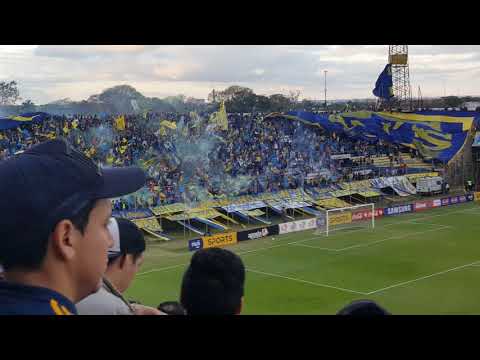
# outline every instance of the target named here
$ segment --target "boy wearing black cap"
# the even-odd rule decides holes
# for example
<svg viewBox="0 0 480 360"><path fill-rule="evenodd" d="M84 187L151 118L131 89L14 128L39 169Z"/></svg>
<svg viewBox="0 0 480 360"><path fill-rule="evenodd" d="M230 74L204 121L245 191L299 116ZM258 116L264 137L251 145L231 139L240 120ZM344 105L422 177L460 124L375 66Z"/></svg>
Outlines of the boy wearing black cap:
<svg viewBox="0 0 480 360"><path fill-rule="evenodd" d="M0 161L0 263L3 267L6 281L0 281L0 314L65 315L78 313L74 304L100 289L102 277L107 267L107 252L113 241L107 229L111 214L111 198L122 196L136 191L145 185L146 178L142 170L136 167L118 168L99 168L94 162L62 140L54 140L41 143L9 159Z"/></svg>
<svg viewBox="0 0 480 360"><path fill-rule="evenodd" d="M108 229L113 240L113 244L108 253L108 265L102 286L96 293L89 296L76 304L79 315L158 315L162 314L159 310L141 305L137 304L131 304L123 297L122 293L126 291L140 267L143 261L143 255L146 246L144 237L142 232L134 223L127 219L112 217L109 222Z"/></svg>

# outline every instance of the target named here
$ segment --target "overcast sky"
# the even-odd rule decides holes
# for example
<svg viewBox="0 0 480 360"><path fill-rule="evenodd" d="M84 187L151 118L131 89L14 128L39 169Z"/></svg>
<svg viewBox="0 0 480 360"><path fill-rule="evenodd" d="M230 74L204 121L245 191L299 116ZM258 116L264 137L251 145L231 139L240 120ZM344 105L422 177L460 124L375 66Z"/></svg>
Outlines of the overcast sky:
<svg viewBox="0 0 480 360"><path fill-rule="evenodd" d="M205 98L212 89L221 90L234 84L250 87L258 94L286 93L290 90L300 90L303 98L324 99L324 70L328 70L327 77L328 99L373 98L372 91L377 77L386 64L388 45L290 46L199 46L138 46L30 46L0 45L0 81L17 80L22 98L41 104L67 97L73 100L82 100L109 87L122 84L130 84L146 96L164 97L181 93L198 98ZM480 95L480 45L466 46L416 45L410 47L410 76L412 87L412 95L416 96L419 84L424 97L450 95Z"/></svg>

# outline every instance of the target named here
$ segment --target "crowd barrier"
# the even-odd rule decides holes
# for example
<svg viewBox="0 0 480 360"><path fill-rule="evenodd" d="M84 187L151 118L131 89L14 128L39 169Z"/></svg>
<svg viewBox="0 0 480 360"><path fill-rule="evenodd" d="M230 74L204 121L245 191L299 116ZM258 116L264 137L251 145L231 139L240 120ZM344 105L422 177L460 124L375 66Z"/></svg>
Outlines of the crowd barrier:
<svg viewBox="0 0 480 360"><path fill-rule="evenodd" d="M317 228L317 218L306 219L283 223L275 225L237 232L233 232L200 238L189 241L189 250L193 251L205 248L227 246L238 242L258 239L273 235L303 231ZM422 200L407 204L391 207L375 209L374 213L374 217L393 216L415 212L419 212L445 206L449 206L474 201L480 200L480 193L468 193L464 195L452 196L431 200ZM345 221L349 222L362 220L371 218L372 214L372 210L363 210L351 213L348 219L342 218L336 219L341 222Z"/></svg>

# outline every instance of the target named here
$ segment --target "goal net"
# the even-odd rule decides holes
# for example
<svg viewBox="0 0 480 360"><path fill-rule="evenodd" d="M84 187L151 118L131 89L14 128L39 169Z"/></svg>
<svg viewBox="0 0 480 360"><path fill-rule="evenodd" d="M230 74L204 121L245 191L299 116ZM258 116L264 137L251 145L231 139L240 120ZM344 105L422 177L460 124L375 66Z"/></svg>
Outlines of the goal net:
<svg viewBox="0 0 480 360"><path fill-rule="evenodd" d="M317 226L315 234L318 235L325 235L327 236L334 231L348 229L375 228L375 208L373 203L369 204L365 204L348 207L325 210L323 210L321 215L317 216Z"/></svg>

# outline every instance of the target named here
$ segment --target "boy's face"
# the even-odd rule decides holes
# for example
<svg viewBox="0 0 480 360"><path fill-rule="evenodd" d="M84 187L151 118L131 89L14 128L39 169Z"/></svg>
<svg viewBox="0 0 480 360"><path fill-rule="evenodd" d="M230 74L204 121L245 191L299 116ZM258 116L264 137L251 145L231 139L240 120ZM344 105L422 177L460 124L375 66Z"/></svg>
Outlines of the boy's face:
<svg viewBox="0 0 480 360"><path fill-rule="evenodd" d="M78 243L75 259L76 273L78 274L77 281L79 288L78 294L83 298L95 292L100 288L102 278L106 270L108 261L108 250L113 244L113 240L107 228L111 214L111 202L107 199L102 199L97 201L95 206L90 213L88 223L82 235L79 230L77 235L83 237Z"/></svg>
<svg viewBox="0 0 480 360"><path fill-rule="evenodd" d="M123 262L123 266L121 267L122 275L122 280L120 284L118 284L118 290L122 293L126 291L130 285L134 278L136 274L139 270L144 260L144 253L135 258L134 254L126 254Z"/></svg>

